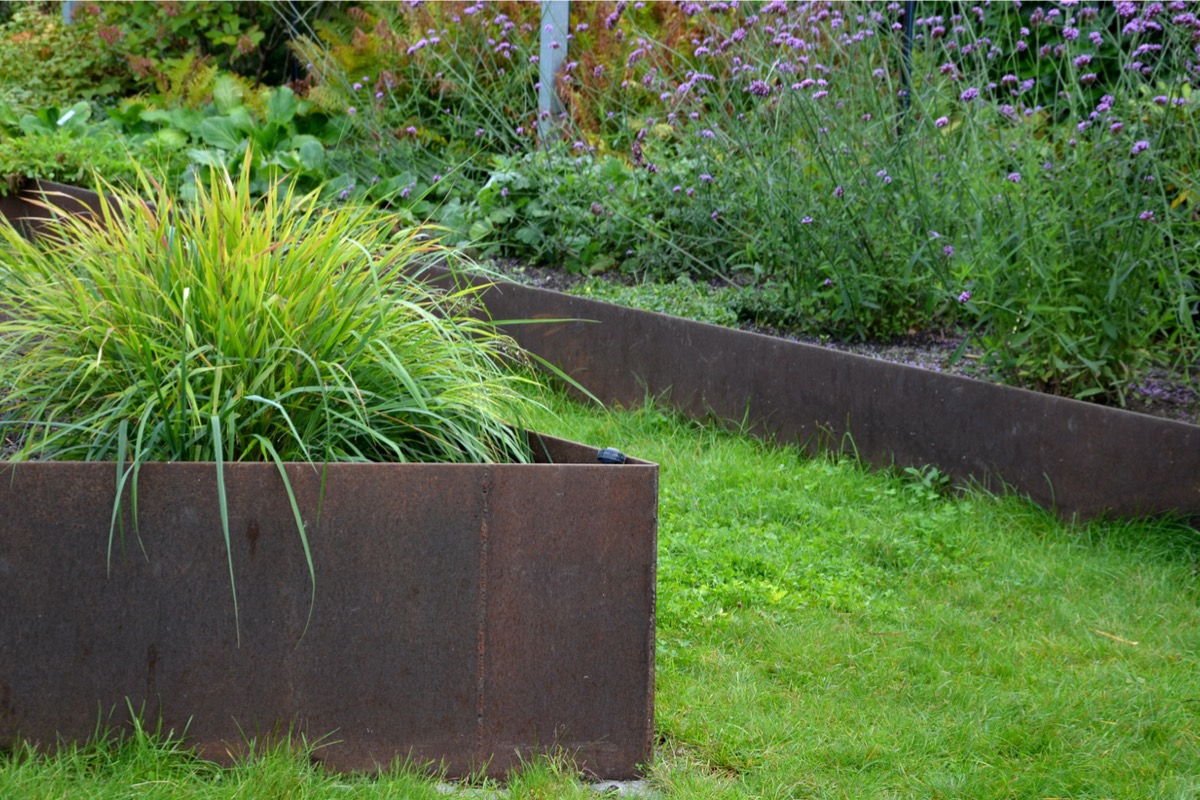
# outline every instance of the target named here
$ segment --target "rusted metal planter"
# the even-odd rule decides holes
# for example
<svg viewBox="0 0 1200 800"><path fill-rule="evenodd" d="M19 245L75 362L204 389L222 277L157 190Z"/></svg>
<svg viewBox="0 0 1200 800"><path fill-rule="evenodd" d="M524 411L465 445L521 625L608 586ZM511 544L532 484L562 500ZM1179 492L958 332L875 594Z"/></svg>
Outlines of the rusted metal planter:
<svg viewBox="0 0 1200 800"><path fill-rule="evenodd" d="M559 747L574 753L582 767L600 778L629 778L652 753L657 466L632 459L625 465L598 464L595 448L539 437L540 463L529 465L329 465L321 500L321 475L308 465L290 465L289 475L305 519L316 572L315 607L296 525L277 470L270 464L229 464L225 470L240 625L235 618L212 464L146 464L140 476L137 536L126 510L124 545L105 558L117 468L112 463L0 463L0 748L23 738L44 744L86 739L101 725L126 725L129 706L180 734L207 756L223 758L255 739L291 732L324 742L315 756L335 770L371 770L399 758L444 764L453 776L485 768L498 775L538 750Z"/></svg>
<svg viewBox="0 0 1200 800"><path fill-rule="evenodd" d="M100 195L90 190L51 181L34 180L19 193L0 196L0 215L14 224L26 235L35 235L44 229L44 224L40 221L50 216L43 204L50 204L69 214L99 215L100 209Z"/></svg>
<svg viewBox="0 0 1200 800"><path fill-rule="evenodd" d="M725 328L510 283L496 283L483 297L492 318L576 320L542 325L513 325L506 331L525 348L558 366L606 403L638 405L650 394L693 416L750 424L751 432L770 439L835 450L850 450L874 466L934 466L961 481L977 481L990 488L1010 487L1065 517L1177 515L1200 518L1200 426L1178 422Z"/></svg>

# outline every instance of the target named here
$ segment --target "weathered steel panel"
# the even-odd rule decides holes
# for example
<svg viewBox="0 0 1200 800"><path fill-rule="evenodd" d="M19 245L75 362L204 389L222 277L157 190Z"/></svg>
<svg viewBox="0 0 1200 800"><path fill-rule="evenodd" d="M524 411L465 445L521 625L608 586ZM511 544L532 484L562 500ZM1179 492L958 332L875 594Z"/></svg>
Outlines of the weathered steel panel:
<svg viewBox="0 0 1200 800"><path fill-rule="evenodd" d="M488 289L483 299L493 319L566 319L578 321L514 325L507 330L522 346L563 369L604 402L638 406L651 394L695 417L750 423L752 432L765 437L817 447L852 450L873 465L935 466L961 480L975 480L995 489L1005 484L1064 516L1175 514L1200 517L1200 426L1183 423L812 346L502 282Z"/></svg>
<svg viewBox="0 0 1200 800"><path fill-rule="evenodd" d="M654 625L639 609L655 608L654 540L636 532L655 528L657 487L651 480L635 484L622 478L620 466L595 465L568 472L546 468L531 471L501 465L495 469L487 499L489 525L485 549L486 601L482 746L508 768L518 754L528 756L530 742L589 753L592 772L634 778L632 766L651 753L653 729L653 671L643 672L640 686L633 686L618 665L625 663L654 664ZM530 489L542 501L539 515L531 517L525 496Z"/></svg>
<svg viewBox="0 0 1200 800"><path fill-rule="evenodd" d="M543 449L555 465L330 465L325 475L303 464L288 467L316 568L315 600L295 521L276 468L266 464L227 464L226 482L238 610L236 623L213 464L147 464L140 475L136 532L126 509L124 543L117 542L109 570L106 551L115 480L114 464L34 463L0 465L0 744L22 736L44 744L89 738L99 723L124 725L131 708L187 736L207 755L225 759L249 738L296 732L325 743L315 756L334 769L371 769L402 757L443 763L457 776L487 765L497 774L513 763L513 754L555 744L537 733L578 728L585 734L567 742L583 766L604 777L625 777L649 757L653 670L654 578L657 466L635 461L620 467L593 466L595 449L546 438ZM603 694L569 684L573 665L592 658L607 680ZM536 681L492 676L513 662L514 647L538 670ZM602 627L551 644L543 637L583 623ZM537 715L516 726L494 716L537 706ZM572 573L583 579L541 586L541 580ZM587 648L592 640L622 643L610 649ZM554 648L580 647L556 662ZM531 576L522 585L508 575Z"/></svg>
<svg viewBox="0 0 1200 800"><path fill-rule="evenodd" d="M49 181L34 181L19 193L0 196L0 217L10 221L25 235L35 235L44 230L45 220L50 219L54 212L45 206L49 205L69 214L99 215L100 210L100 197L95 192L77 187Z"/></svg>

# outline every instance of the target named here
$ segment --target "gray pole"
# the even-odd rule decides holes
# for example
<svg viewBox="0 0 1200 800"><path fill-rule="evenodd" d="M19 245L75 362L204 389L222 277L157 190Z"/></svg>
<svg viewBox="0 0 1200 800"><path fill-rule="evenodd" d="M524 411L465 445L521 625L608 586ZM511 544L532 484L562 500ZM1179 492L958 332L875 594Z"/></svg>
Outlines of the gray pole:
<svg viewBox="0 0 1200 800"><path fill-rule="evenodd" d="M555 78L567 54L567 36L569 32L569 0L542 0L539 63L539 135L543 140L549 135L555 122L564 109L555 89Z"/></svg>

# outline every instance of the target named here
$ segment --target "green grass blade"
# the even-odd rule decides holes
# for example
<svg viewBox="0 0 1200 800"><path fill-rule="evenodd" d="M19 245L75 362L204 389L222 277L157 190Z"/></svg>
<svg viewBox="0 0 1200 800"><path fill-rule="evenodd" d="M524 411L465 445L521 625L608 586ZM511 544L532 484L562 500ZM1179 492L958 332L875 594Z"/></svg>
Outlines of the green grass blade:
<svg viewBox="0 0 1200 800"><path fill-rule="evenodd" d="M315 567L306 530L290 479L287 474L285 466L276 449L270 441L262 437L257 437L262 447L268 452L280 475L293 514L301 544L303 549L310 578L311 593L310 598L310 606L304 629L300 635L302 640L309 627L315 607ZM322 476L322 493L323 495L324 470Z"/></svg>
<svg viewBox="0 0 1200 800"><path fill-rule="evenodd" d="M219 509L224 539L226 548L235 620L235 634L238 647L240 647L240 628L234 572L226 490L224 479L224 464L221 434L221 425L219 417L212 415L210 419L216 465L216 471Z"/></svg>

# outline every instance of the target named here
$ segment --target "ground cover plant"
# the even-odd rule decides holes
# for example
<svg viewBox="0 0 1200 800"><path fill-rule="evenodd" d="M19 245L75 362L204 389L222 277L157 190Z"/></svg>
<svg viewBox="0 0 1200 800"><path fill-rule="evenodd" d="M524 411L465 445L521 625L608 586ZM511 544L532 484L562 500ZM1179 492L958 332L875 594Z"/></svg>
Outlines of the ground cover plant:
<svg viewBox="0 0 1200 800"><path fill-rule="evenodd" d="M614 446L661 463L656 759L647 768L647 789L671 798L878 797L1190 797L1200 790L1200 637L1196 611L1200 532L1172 521L1066 525L1020 499L949 493L934 474L880 473L685 421L649 405L630 411L600 411L551 397L537 428ZM228 772L175 753L159 736L46 760L21 751L0 760L0 795L16 799L64 795L95 797L435 797L437 780L399 771L379 777L333 777L288 750L267 752ZM550 760L507 788L490 784L499 797L583 797L583 782L564 762Z"/></svg>

